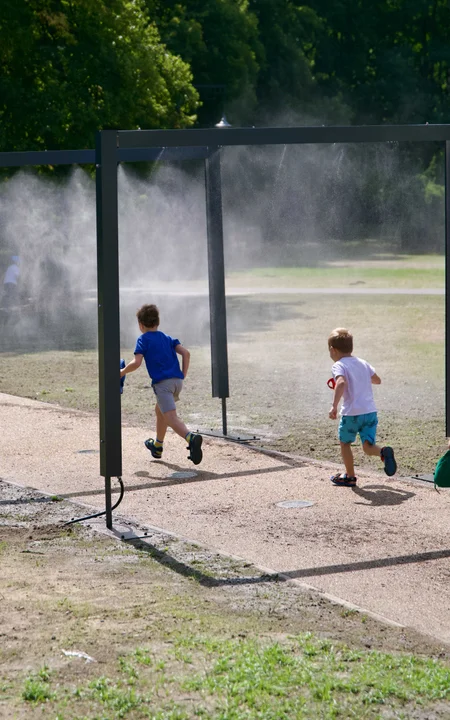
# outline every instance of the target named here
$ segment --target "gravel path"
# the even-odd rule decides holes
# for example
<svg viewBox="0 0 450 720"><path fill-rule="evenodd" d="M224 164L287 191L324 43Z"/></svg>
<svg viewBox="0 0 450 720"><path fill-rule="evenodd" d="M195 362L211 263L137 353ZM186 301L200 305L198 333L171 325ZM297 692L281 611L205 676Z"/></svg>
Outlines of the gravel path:
<svg viewBox="0 0 450 720"><path fill-rule="evenodd" d="M123 442L125 494L119 516L132 519L144 526L162 528L227 554L240 556L267 570L280 573L378 615L450 643L449 603L450 549L448 524L450 493L434 491L433 486L404 479L389 479L380 473L361 473L358 488L336 488L328 481L334 465L281 455L271 455L237 444L205 437L203 464L194 468L188 461L184 443L174 435L167 437L164 461L153 461L142 443L148 432L140 427L123 426ZM0 393L2 479L82 502L94 511L103 509L104 480L99 475L97 416ZM307 507L281 507L279 503L300 500L312 503Z"/></svg>

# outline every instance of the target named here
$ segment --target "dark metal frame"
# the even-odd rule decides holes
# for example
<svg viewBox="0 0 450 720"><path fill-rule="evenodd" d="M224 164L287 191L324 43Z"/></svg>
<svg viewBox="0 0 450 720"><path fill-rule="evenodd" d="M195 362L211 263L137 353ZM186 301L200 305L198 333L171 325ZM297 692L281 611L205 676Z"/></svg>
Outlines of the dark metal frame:
<svg viewBox="0 0 450 720"><path fill-rule="evenodd" d="M112 527L111 502L111 478L122 475L121 414L118 369L120 361L117 164L121 162L205 159L206 204L211 333L212 395L222 399L223 434L227 436L225 399L229 396L227 346L225 284L220 163L221 146L401 142L443 142L445 157L445 251L446 259L445 282L445 364L446 436L450 434L450 125L387 125L382 126L367 126L263 128L216 128L181 130L140 130L132 131L104 130L97 133L96 150L10 152L0 153L0 167L14 167L30 165L96 164L99 359L100 449L100 474L105 477L106 523L108 528Z"/></svg>

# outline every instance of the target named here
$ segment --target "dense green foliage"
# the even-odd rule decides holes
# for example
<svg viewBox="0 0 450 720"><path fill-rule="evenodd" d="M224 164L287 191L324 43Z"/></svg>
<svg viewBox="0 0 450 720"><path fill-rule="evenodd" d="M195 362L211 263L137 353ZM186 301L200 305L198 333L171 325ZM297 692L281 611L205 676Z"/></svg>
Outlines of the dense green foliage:
<svg viewBox="0 0 450 720"><path fill-rule="evenodd" d="M371 0L367 3L360 0L311 0L312 6L324 22L325 32L320 36L316 51L315 69L317 80L331 96L341 92L352 109L353 119L358 123L447 123L450 106L449 97L450 48L449 42L450 24L450 9L446 0Z"/></svg>
<svg viewBox="0 0 450 720"><path fill-rule="evenodd" d="M190 64L194 78L194 84L199 87L203 103L201 114L202 124L214 124L219 118L225 102L228 107L235 104L238 116L251 115L255 110L257 102L256 92L261 65L264 61L264 47L259 37L257 17L249 11L247 0L190 0L180 3L175 0L146 0L150 15L159 28L163 40L171 52L180 56Z"/></svg>
<svg viewBox="0 0 450 720"><path fill-rule="evenodd" d="M0 149L6 150L42 149L92 147L96 130L107 125L125 128L147 128L189 126L194 120L197 94L191 83L192 77L189 67L180 58L167 53L154 25L150 24L141 1L110 0L3 0L0 12Z"/></svg>
<svg viewBox="0 0 450 720"><path fill-rule="evenodd" d="M94 147L95 131L107 126L125 129L213 126L224 112L234 125L444 123L450 115L450 6L443 0L310 0L305 5L296 0L3 0L0 7L0 151ZM427 234L426 248L432 249L441 230L435 221L443 214L442 159L436 146L423 144L389 155L387 147L376 157L370 148L349 148L344 158L332 151L326 159L329 174L312 170L308 182L299 192L314 194L320 207L331 195L346 214L345 224L328 218L323 231L317 218L310 216L320 235L347 236L350 224L357 235L369 234L386 216L393 226L401 204L427 205L422 221L404 224L402 232L410 248L421 244ZM301 159L292 157L276 169L276 177L256 165L247 171L246 184L273 186L281 197L273 200L278 209L288 201L282 175L296 183L285 170ZM304 219L307 196L297 198L297 223ZM401 174L409 178L407 187L397 181ZM303 168L310 160L301 158Z"/></svg>
<svg viewBox="0 0 450 720"><path fill-rule="evenodd" d="M0 10L0 149L9 150L92 146L95 130L108 125L126 128L184 127L214 124L225 110L234 124L259 124L281 117L291 123L293 110L296 121L368 123L445 122L449 114L450 32L450 8L445 0L336 0L309 0L307 5L294 0L36 0L3 0Z"/></svg>

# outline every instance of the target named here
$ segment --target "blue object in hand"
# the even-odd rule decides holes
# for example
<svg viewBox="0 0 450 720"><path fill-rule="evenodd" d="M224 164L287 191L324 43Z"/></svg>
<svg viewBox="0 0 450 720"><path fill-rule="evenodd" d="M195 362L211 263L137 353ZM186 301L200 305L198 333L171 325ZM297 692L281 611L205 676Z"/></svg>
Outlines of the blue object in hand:
<svg viewBox="0 0 450 720"><path fill-rule="evenodd" d="M124 376L120 378L120 391L121 395L123 393L123 389L126 376L124 374ZM120 363L120 369L121 369L125 368L126 364L125 360L121 358Z"/></svg>

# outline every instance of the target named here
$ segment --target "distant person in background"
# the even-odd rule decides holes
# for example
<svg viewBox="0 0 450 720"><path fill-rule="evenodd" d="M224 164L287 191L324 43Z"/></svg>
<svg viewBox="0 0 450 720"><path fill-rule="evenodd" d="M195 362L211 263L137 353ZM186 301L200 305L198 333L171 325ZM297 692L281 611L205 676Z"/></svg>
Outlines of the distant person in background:
<svg viewBox="0 0 450 720"><path fill-rule="evenodd" d="M15 255L11 257L11 262L6 271L3 282L3 305L9 307L10 307L19 303L19 285L18 285L20 274L20 257Z"/></svg>

